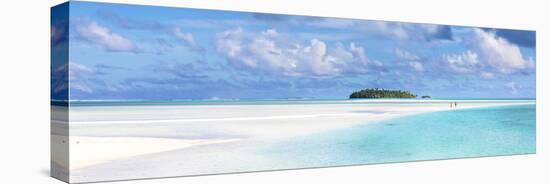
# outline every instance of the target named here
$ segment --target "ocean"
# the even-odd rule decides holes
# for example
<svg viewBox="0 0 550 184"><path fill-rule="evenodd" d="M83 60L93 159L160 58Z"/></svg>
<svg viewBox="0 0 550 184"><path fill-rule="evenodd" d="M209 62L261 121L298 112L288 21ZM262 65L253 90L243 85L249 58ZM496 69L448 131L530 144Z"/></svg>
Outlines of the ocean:
<svg viewBox="0 0 550 184"><path fill-rule="evenodd" d="M426 113L395 118L328 132L282 140L261 149L257 153L280 160L292 160L291 167L316 167L384 163L427 160L461 158L524 154L531 154L536 152L536 109L534 105L520 105L477 108Z"/></svg>

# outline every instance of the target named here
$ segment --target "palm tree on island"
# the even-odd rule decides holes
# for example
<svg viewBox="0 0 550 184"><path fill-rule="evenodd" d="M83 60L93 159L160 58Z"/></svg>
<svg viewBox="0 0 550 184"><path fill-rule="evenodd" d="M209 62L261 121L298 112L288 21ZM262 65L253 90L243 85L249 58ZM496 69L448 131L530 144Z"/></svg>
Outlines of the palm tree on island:
<svg viewBox="0 0 550 184"><path fill-rule="evenodd" d="M363 90L353 92L349 97L350 99L357 98L415 98L418 96L408 91L396 90L383 89L375 88L369 88L367 89L361 89Z"/></svg>

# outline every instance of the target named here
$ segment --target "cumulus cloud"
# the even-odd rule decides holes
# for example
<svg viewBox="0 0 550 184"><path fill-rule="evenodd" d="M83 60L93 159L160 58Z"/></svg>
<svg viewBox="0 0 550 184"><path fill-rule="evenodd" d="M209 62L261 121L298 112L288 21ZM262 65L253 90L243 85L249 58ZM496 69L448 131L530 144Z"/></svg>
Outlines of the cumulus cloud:
<svg viewBox="0 0 550 184"><path fill-rule="evenodd" d="M469 42L467 47L469 48L466 52L458 54L444 55L443 59L450 70L456 73L475 73L484 79L494 79L500 74L525 73L533 70L535 66L534 60L524 58L519 47L506 39L498 36L494 30L486 30L475 28L473 28L471 38L466 42Z"/></svg>
<svg viewBox="0 0 550 184"><path fill-rule="evenodd" d="M118 34L113 32L109 29L100 25L95 22L84 24L78 24L76 27L76 32L81 39L88 42L100 47L108 51L117 52L135 52L133 53L140 52L138 48L133 42L126 38Z"/></svg>
<svg viewBox="0 0 550 184"><path fill-rule="evenodd" d="M184 32L179 28L174 28L172 31L172 33L175 38L183 43L188 47L193 50L200 51L202 52L203 50L195 41L195 40L192 34L190 33Z"/></svg>
<svg viewBox="0 0 550 184"><path fill-rule="evenodd" d="M108 89L105 86L103 81L98 80L96 76L97 72L94 68L90 67L70 61L68 67L69 65L69 84L71 91L78 92L90 93L94 93L97 89L102 90Z"/></svg>
<svg viewBox="0 0 550 184"><path fill-rule="evenodd" d="M184 32L180 27L184 22L178 22L178 26L161 22L149 20L139 19L135 19L130 17L122 16L110 11L98 11L98 16L111 23L125 29L141 31L148 31L154 34L158 34L167 35L174 39L174 43L179 43L192 50L204 55L205 49L200 46L196 41L192 33L188 32ZM172 43L167 41L162 38L157 38L155 43L162 48L158 49L153 46L152 52L156 54L160 54L166 52L173 47ZM191 21L194 23L186 24L184 25L190 27L192 26L197 27L197 24L205 23L209 23L209 21L199 20L184 20L187 21Z"/></svg>
<svg viewBox="0 0 550 184"><path fill-rule="evenodd" d="M103 64L99 64L94 66L90 66L72 61L67 62L69 63L60 66L55 70L58 72L68 72L68 82L72 99L77 99L81 95L85 94L89 94L100 93L108 91L117 91L120 89L125 88L124 86L113 84L114 81L110 80L105 80L101 77L106 74L106 70L125 70L125 68Z"/></svg>
<svg viewBox="0 0 550 184"><path fill-rule="evenodd" d="M421 57L418 56L410 52L403 50L399 49L395 49L395 53L397 60L397 65L406 66L413 69L414 70L419 72L423 72L425 69L423 63L422 65Z"/></svg>
<svg viewBox="0 0 550 184"><path fill-rule="evenodd" d="M59 76L64 78L64 84L55 86L53 90L54 92L58 92L66 89L70 86L71 89L78 90L88 93L93 92L92 88L88 86L86 80L88 79L89 75L94 73L93 69L83 65L75 63L71 61L67 63L59 66L52 71L55 74Z"/></svg>
<svg viewBox="0 0 550 184"><path fill-rule="evenodd" d="M81 76L89 75L94 73L94 70L84 65L78 64L73 62L69 62L67 66L66 64L66 67L69 67L69 80L74 80Z"/></svg>
<svg viewBox="0 0 550 184"><path fill-rule="evenodd" d="M494 73L490 72L481 72L480 77L484 79L495 79L496 77Z"/></svg>
<svg viewBox="0 0 550 184"><path fill-rule="evenodd" d="M252 71L269 73L274 74L281 74L287 76L334 76L347 73L364 73L368 71L370 67L382 66L380 62L369 60L366 56L363 48L351 43L347 47L340 43L330 48L325 42L314 38L305 44L292 40L286 40L279 37L279 33L274 29L270 29L260 33L247 33L241 28L220 32L217 36L217 50L227 58L232 66Z"/></svg>
<svg viewBox="0 0 550 184"><path fill-rule="evenodd" d="M501 37L498 37L495 32L487 31L480 29L474 29L473 40L472 44L474 49L476 49L480 56L488 65L492 67L497 71L503 73L511 73L528 69L534 68L534 62L531 60L527 60L523 58L521 51L518 46L511 43L507 40Z"/></svg>
<svg viewBox="0 0 550 184"><path fill-rule="evenodd" d="M446 63L447 63L451 70L457 73L471 73L476 71L480 68L481 64L478 58L478 54L473 52L469 50L465 52L466 53L452 55L448 55L444 56L445 58Z"/></svg>
<svg viewBox="0 0 550 184"><path fill-rule="evenodd" d="M523 47L534 48L536 45L536 35L535 31L518 30L500 29L491 29L487 31L494 31L496 35L505 39L512 43Z"/></svg>

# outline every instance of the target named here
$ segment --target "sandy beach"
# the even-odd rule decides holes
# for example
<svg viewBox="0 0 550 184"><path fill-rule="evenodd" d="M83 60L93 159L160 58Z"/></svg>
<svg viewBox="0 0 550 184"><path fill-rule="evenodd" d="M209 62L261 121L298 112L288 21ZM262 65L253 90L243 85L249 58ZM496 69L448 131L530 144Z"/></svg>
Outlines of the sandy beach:
<svg viewBox="0 0 550 184"><path fill-rule="evenodd" d="M68 139L71 155L70 164L60 161L58 164L71 170L71 181L116 180L134 177L158 177L182 174L190 175L203 174L208 169L207 165L214 161L224 164L240 164L239 159L227 160L220 158L212 158L217 149L236 159L245 156L249 159L264 163L268 160L242 150L231 153L227 152L232 147L244 147L272 140L289 138L347 128L357 125L398 117L422 113L481 107L528 104L534 104L534 101L457 101L457 107L451 108L450 101L395 100L369 101L354 100L342 103L282 104L221 105L162 105L140 106L86 106L70 107L70 135ZM191 171L170 163L171 159L183 157L196 159L187 163L195 165ZM128 172L120 171L131 167L150 168L152 163L164 169L151 169L146 172ZM63 141L66 137L53 134L52 145L57 141ZM229 172L219 167L211 167L210 173ZM66 121L54 121L53 126L66 125ZM186 150L184 154L180 153L176 154L177 150ZM276 168L277 163L268 163L274 166L269 168Z"/></svg>

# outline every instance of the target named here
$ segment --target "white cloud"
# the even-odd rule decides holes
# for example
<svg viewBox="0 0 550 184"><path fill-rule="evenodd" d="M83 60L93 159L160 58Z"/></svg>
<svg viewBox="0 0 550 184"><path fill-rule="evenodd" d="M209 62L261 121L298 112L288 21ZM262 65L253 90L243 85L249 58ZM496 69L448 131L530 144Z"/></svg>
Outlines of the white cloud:
<svg viewBox="0 0 550 184"><path fill-rule="evenodd" d="M278 31L277 33L276 29L269 29L267 30L262 32L262 35L269 37L274 37L278 35Z"/></svg>
<svg viewBox="0 0 550 184"><path fill-rule="evenodd" d="M97 24L96 22L92 22L87 24L81 24L77 25L76 30L80 38L96 45L103 48L108 51L119 52L139 52L139 50L133 42L125 38L120 35L113 32L107 28Z"/></svg>
<svg viewBox="0 0 550 184"><path fill-rule="evenodd" d="M424 71L424 67L423 67L422 63L418 62L409 62L409 65L414 69L417 71L421 71L420 72Z"/></svg>
<svg viewBox="0 0 550 184"><path fill-rule="evenodd" d="M221 52L231 58L236 58L237 56L241 51L241 39L243 32L244 32L242 28L236 28L238 29L228 30L218 34L217 37L217 43L216 43L218 52Z"/></svg>
<svg viewBox="0 0 550 184"><path fill-rule="evenodd" d="M79 90L88 93L92 93L93 91L88 82L90 75L92 75L95 73L94 70L86 66L69 61L69 63L62 65L57 68L56 68L55 72L60 74L63 75L68 75L68 85L69 85L71 89Z"/></svg>
<svg viewBox="0 0 550 184"><path fill-rule="evenodd" d="M480 56L488 65L492 67L497 71L503 73L511 73L534 67L534 62L531 60L525 60L523 57L519 47L509 42L505 39L497 36L494 32L489 32L479 29L473 29L473 39L472 44L474 48L478 52Z"/></svg>
<svg viewBox="0 0 550 184"><path fill-rule="evenodd" d="M420 60L420 57L407 51L399 49L398 47L397 49L395 49L396 56L400 59L403 60L415 61Z"/></svg>
<svg viewBox="0 0 550 184"><path fill-rule="evenodd" d="M64 64L57 67L53 72L59 75L63 75L67 76L68 74L68 79L71 80L73 80L79 77L80 76L89 74L93 74L94 72L92 69L86 66L69 61L69 63Z"/></svg>
<svg viewBox="0 0 550 184"><path fill-rule="evenodd" d="M172 32L175 38L182 42L191 49L196 50L202 50L199 45L195 42L193 35L190 33L183 32L180 28L174 28Z"/></svg>
<svg viewBox="0 0 550 184"><path fill-rule="evenodd" d="M84 83L78 82L71 82L70 84L70 88L73 89L74 89L87 93L92 93L95 91L92 88Z"/></svg>
<svg viewBox="0 0 550 184"><path fill-rule="evenodd" d="M70 63L59 66L56 70L56 72L65 73L68 71L68 81L69 87L72 91L70 92L73 94L76 92L81 92L90 94L99 91L116 91L124 86L110 84L111 81L105 81L100 78L101 72L95 67L91 67L71 61L68 62Z"/></svg>
<svg viewBox="0 0 550 184"><path fill-rule="evenodd" d="M81 76L89 75L94 73L96 72L92 69L86 66L72 62L71 60L68 65L63 65L69 67L69 80L74 80Z"/></svg>
<svg viewBox="0 0 550 184"><path fill-rule="evenodd" d="M299 41L281 39L276 29L270 29L260 33L247 33L241 28L237 28L219 33L217 39L217 50L228 58L229 62L234 66L251 70L291 76L334 76L346 73L363 73L368 71L369 67L383 65L379 62L369 60L366 56L363 48L351 43L346 47L342 44L338 44L334 47L330 47L324 42L318 39L313 39L303 46Z"/></svg>
<svg viewBox="0 0 550 184"><path fill-rule="evenodd" d="M508 74L526 71L534 68L534 62L531 57L527 60L523 58L521 51L519 47L509 42L505 39L497 36L494 32L486 31L474 27L471 31L472 37L470 38L468 47L471 48L465 52L460 54L448 55L443 56L450 70L456 73L473 73L477 74L484 79L494 79L500 74Z"/></svg>
<svg viewBox="0 0 550 184"><path fill-rule="evenodd" d="M444 56L446 62L451 70L457 73L471 73L477 71L481 66L481 64L478 58L478 54L469 50L465 52L465 53L453 55L448 55Z"/></svg>
<svg viewBox="0 0 550 184"><path fill-rule="evenodd" d="M420 57L410 52L397 48L396 50L395 48L395 52L397 59L398 65L405 65L414 69L415 71L422 72L425 70Z"/></svg>
<svg viewBox="0 0 550 184"><path fill-rule="evenodd" d="M481 72L480 77L484 79L495 79L496 77L494 73L488 72Z"/></svg>

